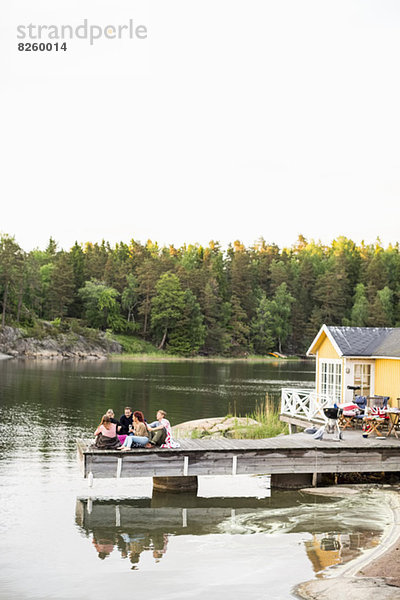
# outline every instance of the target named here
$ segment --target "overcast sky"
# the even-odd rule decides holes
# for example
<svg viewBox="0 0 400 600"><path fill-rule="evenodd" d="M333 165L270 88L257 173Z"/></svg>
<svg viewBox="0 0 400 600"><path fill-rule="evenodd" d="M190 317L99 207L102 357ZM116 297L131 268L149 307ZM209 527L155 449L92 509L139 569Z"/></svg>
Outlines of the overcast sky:
<svg viewBox="0 0 400 600"><path fill-rule="evenodd" d="M162 243L208 243L212 238L225 244L238 238L248 245L260 237L284 247L293 244L299 234L328 243L339 234L372 243L378 235L385 244L399 240L400 194L400 3L395 0L117 0L18 0L10 1L1 29L2 82L1 111L1 193L0 232L12 234L25 249L45 246L50 234L66 249L76 241L156 240ZM86 17L91 25L120 25L132 20L148 27L148 40L100 40L92 46L85 40L70 40L67 52L18 52L16 27L30 24L80 25Z"/></svg>

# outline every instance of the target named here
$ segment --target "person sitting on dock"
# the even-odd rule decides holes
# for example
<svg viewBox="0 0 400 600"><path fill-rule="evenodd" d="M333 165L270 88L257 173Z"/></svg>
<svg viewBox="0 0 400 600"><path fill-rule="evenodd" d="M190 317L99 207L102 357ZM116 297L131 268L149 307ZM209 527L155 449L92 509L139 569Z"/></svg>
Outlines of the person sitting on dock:
<svg viewBox="0 0 400 600"><path fill-rule="evenodd" d="M116 425L117 429L117 436L121 444L123 444L126 438L126 434L120 434L121 428L120 420L119 422L115 417L114 411L112 409L108 409L105 414L110 417L110 421Z"/></svg>
<svg viewBox="0 0 400 600"><path fill-rule="evenodd" d="M121 426L121 427L118 433L121 435L128 435L129 431L132 426L133 422L133 412L131 407L125 407L124 409L124 413L121 417L119 422Z"/></svg>
<svg viewBox="0 0 400 600"><path fill-rule="evenodd" d="M121 445L116 432L117 427L115 423L111 423L110 416L104 415L99 426L97 428L94 434L96 436L95 447L98 449L112 450L119 449Z"/></svg>
<svg viewBox="0 0 400 600"><path fill-rule="evenodd" d="M117 427L117 432L118 434L121 428L120 422L116 419L115 418L115 414L113 410L112 409L108 409L105 414L110 418L110 422L116 425Z"/></svg>
<svg viewBox="0 0 400 600"><path fill-rule="evenodd" d="M171 426L169 420L166 419L167 413L163 410L158 410L156 415L157 421L153 422L148 426L149 442L146 446L146 448L154 448L155 446L159 446L163 448L176 448L181 447L179 443L173 440Z"/></svg>
<svg viewBox="0 0 400 600"><path fill-rule="evenodd" d="M122 451L126 451L134 447L144 447L149 441L148 433L143 413L140 411L135 411L133 414L133 426L131 429L131 431L126 438L121 449Z"/></svg>

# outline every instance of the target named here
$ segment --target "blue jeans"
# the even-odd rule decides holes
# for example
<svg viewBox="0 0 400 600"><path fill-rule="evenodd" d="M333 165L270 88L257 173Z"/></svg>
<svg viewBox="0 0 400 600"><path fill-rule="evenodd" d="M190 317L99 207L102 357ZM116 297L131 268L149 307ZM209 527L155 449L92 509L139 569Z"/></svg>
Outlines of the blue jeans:
<svg viewBox="0 0 400 600"><path fill-rule="evenodd" d="M142 436L128 435L125 440L123 446L126 447L131 448L133 443L138 444L136 445L144 446L149 442L149 438L144 436Z"/></svg>

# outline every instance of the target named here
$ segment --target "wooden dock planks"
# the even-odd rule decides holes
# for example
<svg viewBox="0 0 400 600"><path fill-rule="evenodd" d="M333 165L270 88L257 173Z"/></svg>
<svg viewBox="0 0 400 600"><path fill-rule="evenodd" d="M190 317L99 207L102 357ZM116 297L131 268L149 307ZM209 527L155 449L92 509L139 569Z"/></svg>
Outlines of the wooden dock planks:
<svg viewBox="0 0 400 600"><path fill-rule="evenodd" d="M77 440L78 456L85 478L92 472L93 478L122 477L161 477L191 475L277 474L294 473L324 473L400 471L400 440L393 437L385 439L372 438L364 439L359 431L345 432L345 439L339 442L328 439L319 441L304 433L261 440L235 440L226 438L212 439L180 440L181 447L176 449L135 449L130 452L92 450L83 440ZM187 465L187 473L185 469L185 461Z"/></svg>

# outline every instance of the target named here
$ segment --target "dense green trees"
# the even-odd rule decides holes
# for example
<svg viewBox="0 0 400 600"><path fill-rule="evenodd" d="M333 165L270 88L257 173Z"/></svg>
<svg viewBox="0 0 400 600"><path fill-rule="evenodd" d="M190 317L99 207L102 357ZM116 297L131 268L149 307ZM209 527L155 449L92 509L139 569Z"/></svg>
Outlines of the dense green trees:
<svg viewBox="0 0 400 600"><path fill-rule="evenodd" d="M90 281L86 281L84 287L79 290L79 294L84 304L85 316L88 323L91 327L102 329L110 328L116 331L124 330L124 321L120 314L120 309L118 301L119 296L119 292L113 288L106 286L103 282L93 279Z"/></svg>
<svg viewBox="0 0 400 600"><path fill-rule="evenodd" d="M14 304L14 309L16 300L23 276L23 252L13 237L6 235L0 236L0 283L2 290L2 326L4 327L6 319L6 314L9 304Z"/></svg>
<svg viewBox="0 0 400 600"><path fill-rule="evenodd" d="M354 303L351 312L351 317L349 325L363 327L368 325L369 319L369 304L366 295L365 291L365 287L363 283L357 283L355 290L354 299Z"/></svg>
<svg viewBox="0 0 400 600"><path fill-rule="evenodd" d="M178 323L182 319L185 303L184 296L186 295L182 289L178 276L171 272L167 272L161 276L156 285L156 293L152 300L151 321L151 326L155 334L159 340L159 349L163 348L169 334L173 333Z"/></svg>
<svg viewBox="0 0 400 600"><path fill-rule="evenodd" d="M150 240L143 244L137 241L121 242L112 247L108 242L76 244L68 251L60 250L52 237L45 250L23 251L14 238L4 234L0 238L0 305L2 325L15 323L33 325L37 319L79 319L88 326L141 336L169 352L182 355L205 354L243 355L254 352L263 355L275 350L290 353L304 353L321 324L364 326L400 326L400 252L398 243L384 248L381 243L357 245L346 237L338 237L330 246L307 241L302 235L292 247L281 249L260 239L249 249L237 240L224 251L214 240L206 247L195 245L160 247Z"/></svg>

